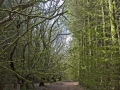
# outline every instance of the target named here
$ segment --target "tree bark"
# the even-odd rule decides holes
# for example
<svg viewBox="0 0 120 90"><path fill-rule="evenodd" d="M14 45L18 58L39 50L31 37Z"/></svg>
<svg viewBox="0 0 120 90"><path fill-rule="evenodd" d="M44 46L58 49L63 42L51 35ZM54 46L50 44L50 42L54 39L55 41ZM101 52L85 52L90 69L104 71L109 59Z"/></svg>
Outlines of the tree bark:
<svg viewBox="0 0 120 90"><path fill-rule="evenodd" d="M0 82L0 90L3 90L5 86L5 85L2 81L1 79Z"/></svg>

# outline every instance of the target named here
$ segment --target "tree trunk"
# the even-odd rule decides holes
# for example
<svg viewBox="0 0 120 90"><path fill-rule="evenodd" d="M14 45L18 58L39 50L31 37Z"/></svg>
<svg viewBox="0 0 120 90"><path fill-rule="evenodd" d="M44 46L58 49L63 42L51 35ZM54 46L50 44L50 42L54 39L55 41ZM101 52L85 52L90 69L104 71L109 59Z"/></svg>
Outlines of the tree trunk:
<svg viewBox="0 0 120 90"><path fill-rule="evenodd" d="M14 82L13 87L15 89L17 89L17 82Z"/></svg>
<svg viewBox="0 0 120 90"><path fill-rule="evenodd" d="M39 86L45 86L43 81L40 81Z"/></svg>
<svg viewBox="0 0 120 90"><path fill-rule="evenodd" d="M0 82L0 90L3 90L5 86L3 82L1 80Z"/></svg>

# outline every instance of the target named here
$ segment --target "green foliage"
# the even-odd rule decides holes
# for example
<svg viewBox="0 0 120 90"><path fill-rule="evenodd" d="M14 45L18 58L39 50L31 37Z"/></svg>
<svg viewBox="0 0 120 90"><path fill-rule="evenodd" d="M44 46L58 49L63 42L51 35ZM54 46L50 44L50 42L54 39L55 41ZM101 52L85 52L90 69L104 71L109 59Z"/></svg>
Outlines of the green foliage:
<svg viewBox="0 0 120 90"><path fill-rule="evenodd" d="M115 10L119 12L118 9L119 4L114 4L118 2L118 0L110 0L106 1L102 0L72 0L70 1L68 0L67 4L69 8L67 8L69 12L67 15L69 18L71 23L68 26L70 30L73 34L74 39L71 46L69 54L70 54L69 58L71 58L70 60L70 64L77 68L75 72L75 70L70 70L73 72L77 74L76 71L79 72L78 79L80 84L91 90L117 90L120 88L119 79L120 74L117 72L120 72L120 68L118 64L120 64L120 61L118 61L120 57L119 55L120 51L120 47L119 36L120 36L118 27L120 27L118 17L117 18L118 13ZM74 62L72 62L73 59Z"/></svg>

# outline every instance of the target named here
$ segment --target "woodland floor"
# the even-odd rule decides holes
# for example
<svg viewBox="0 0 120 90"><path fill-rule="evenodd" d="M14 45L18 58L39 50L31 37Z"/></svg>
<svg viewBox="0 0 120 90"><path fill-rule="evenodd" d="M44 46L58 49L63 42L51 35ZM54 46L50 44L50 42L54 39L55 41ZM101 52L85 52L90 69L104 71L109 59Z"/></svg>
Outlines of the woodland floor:
<svg viewBox="0 0 120 90"><path fill-rule="evenodd" d="M36 90L85 90L80 85L78 85L78 82L56 82L51 84L47 84L47 85L45 85L44 87L39 87L39 84L35 84L35 88L36 88ZM19 89L13 89L13 90L19 90ZM4 89L7 90L7 89ZM19 85L18 85L19 86ZM19 88L19 87L18 88Z"/></svg>
<svg viewBox="0 0 120 90"><path fill-rule="evenodd" d="M83 88L77 84L79 83L77 82L57 82L55 83L54 83L50 85L48 85L44 87L37 87L36 86L37 90L83 90Z"/></svg>

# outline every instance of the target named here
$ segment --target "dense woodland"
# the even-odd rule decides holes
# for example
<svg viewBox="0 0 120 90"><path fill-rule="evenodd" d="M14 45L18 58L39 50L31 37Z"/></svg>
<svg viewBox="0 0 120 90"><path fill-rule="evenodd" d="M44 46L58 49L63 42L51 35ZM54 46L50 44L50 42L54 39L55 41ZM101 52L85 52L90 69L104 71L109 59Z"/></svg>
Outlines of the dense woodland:
<svg viewBox="0 0 120 90"><path fill-rule="evenodd" d="M75 81L79 81L79 84L87 90L120 90L120 0L0 0L0 90L4 90L7 85L13 84L13 87L9 87L9 90L13 90L13 88L17 88L17 84L20 84L20 90L35 90L34 83L39 83L40 86L47 82L51 83L59 81L69 81L67 80Z"/></svg>

